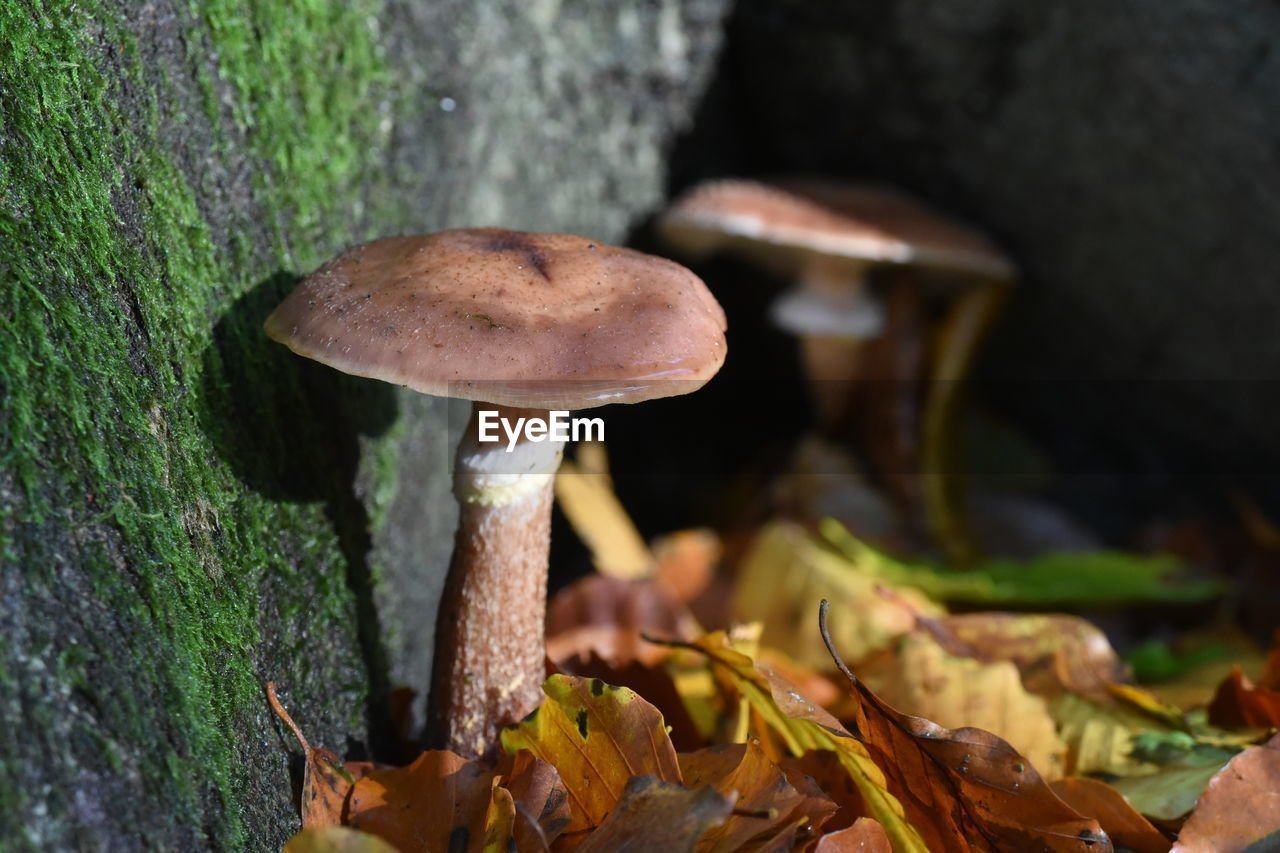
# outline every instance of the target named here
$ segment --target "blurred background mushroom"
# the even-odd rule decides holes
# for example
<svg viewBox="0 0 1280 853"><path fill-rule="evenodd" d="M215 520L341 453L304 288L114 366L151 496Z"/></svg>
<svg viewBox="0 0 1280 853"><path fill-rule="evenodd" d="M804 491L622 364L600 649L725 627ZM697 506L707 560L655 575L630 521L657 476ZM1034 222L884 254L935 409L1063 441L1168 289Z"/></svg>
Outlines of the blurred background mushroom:
<svg viewBox="0 0 1280 853"><path fill-rule="evenodd" d="M967 562L976 552L964 518L963 497L957 484L960 465L954 454L956 403L981 338L988 329L1014 273L1012 262L982 235L897 190L831 180L793 178L768 181L718 180L699 185L679 197L659 220L658 231L673 246L697 258L735 251L795 281L772 305L770 315L778 327L800 338L803 364L820 433L836 437L852 422L861 440L864 461L910 522L922 521L934 545L955 562Z"/></svg>

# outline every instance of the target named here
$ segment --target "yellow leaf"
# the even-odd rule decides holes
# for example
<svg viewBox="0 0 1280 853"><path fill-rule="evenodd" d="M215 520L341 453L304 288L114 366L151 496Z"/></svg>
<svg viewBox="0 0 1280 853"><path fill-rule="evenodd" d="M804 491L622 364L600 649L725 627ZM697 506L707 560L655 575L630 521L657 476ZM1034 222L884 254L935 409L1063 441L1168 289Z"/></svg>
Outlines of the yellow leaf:
<svg viewBox="0 0 1280 853"><path fill-rule="evenodd" d="M741 567L734 603L735 616L743 620L758 620L764 624L764 640L807 666L827 670L831 664L823 643L812 627L812 615L824 598L860 615L858 619L841 620L834 640L855 661L888 646L891 640L914 629L917 616L940 616L945 611L915 590L893 587L894 596L881 595L877 587L893 586L873 573L864 572L838 554L820 546L798 525L774 522L759 533Z"/></svg>
<svg viewBox="0 0 1280 853"><path fill-rule="evenodd" d="M808 750L831 750L860 792L869 814L882 825L893 843L896 853L929 853L918 832L905 820L903 806L886 788L885 776L871 759L865 748L824 711L806 700L783 683L771 684L767 676L756 669L751 659L729 647L725 633L717 632L705 636L694 644L728 672L738 690L751 706L782 738L791 754L798 757Z"/></svg>
<svg viewBox="0 0 1280 853"><path fill-rule="evenodd" d="M542 685L548 699L524 720L502 731L502 745L509 754L524 748L556 768L567 790L573 818L565 832L571 833L597 826L618 804L630 778L641 775L653 775L664 781L682 782L677 759L660 712L629 689L610 686L601 680L554 675Z"/></svg>
<svg viewBox="0 0 1280 853"><path fill-rule="evenodd" d="M588 454L586 465L580 466L569 460L562 462L555 480L556 498L575 531L591 552L594 565L602 574L628 579L646 577L652 574L655 566L654 557L615 494L609 475L595 466L604 465L603 460L594 461L585 445L579 448L579 455Z"/></svg>
<svg viewBox="0 0 1280 853"><path fill-rule="evenodd" d="M873 671L863 666L860 676L880 698L900 712L926 718L946 728L977 727L997 735L1026 757L1046 781L1063 777L1065 746L1059 738L1045 701L1031 694L1023 687L1017 667L1010 661L981 662L970 658L948 655L930 635L915 632L900 639L896 655L885 656L890 665L887 671Z"/></svg>

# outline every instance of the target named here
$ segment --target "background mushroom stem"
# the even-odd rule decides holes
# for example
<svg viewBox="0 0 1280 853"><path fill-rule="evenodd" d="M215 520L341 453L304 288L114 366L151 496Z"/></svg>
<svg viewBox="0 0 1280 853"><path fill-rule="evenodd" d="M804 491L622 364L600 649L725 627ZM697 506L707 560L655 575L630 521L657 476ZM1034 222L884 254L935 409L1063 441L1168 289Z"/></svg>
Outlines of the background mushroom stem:
<svg viewBox="0 0 1280 853"><path fill-rule="evenodd" d="M823 431L835 429L846 414L860 371L860 355L866 341L879 335L883 327L883 311L866 287L869 265L853 260L816 256L805 262L795 286L778 300L772 311L778 326L799 335L802 362L818 424Z"/></svg>
<svg viewBox="0 0 1280 853"><path fill-rule="evenodd" d="M454 550L437 617L427 734L431 746L448 749L465 756L479 756L492 747L502 726L516 722L539 705L545 672L544 627L554 475L562 456L563 443L550 441L532 442L522 437L509 452L505 434L499 443L478 442L478 411L495 409L514 426L517 418L548 417L546 410L512 409L477 402L455 460L454 490L461 509Z"/></svg>

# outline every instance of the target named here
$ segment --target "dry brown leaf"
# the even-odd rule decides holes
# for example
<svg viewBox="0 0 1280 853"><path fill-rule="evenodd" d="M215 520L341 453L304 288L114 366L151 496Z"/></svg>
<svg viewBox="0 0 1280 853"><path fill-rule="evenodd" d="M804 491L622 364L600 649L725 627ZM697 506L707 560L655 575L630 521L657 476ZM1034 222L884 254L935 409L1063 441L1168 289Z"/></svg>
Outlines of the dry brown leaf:
<svg viewBox="0 0 1280 853"><path fill-rule="evenodd" d="M1209 721L1215 725L1233 727L1280 727L1280 690L1266 688L1260 685L1254 685L1237 665L1217 688L1209 705Z"/></svg>
<svg viewBox="0 0 1280 853"><path fill-rule="evenodd" d="M444 851L480 851L490 840L504 843L511 836L513 811L510 807L510 795L504 791L495 798L495 771L447 751L427 751L406 767L374 771L357 781L350 794L346 824L378 836L401 850ZM505 795L505 803L494 803Z"/></svg>
<svg viewBox="0 0 1280 853"><path fill-rule="evenodd" d="M734 813L720 826L709 830L697 845L699 853L730 853L734 851L791 850L799 829L809 825L818 826L837 809L836 804L821 794L814 785L801 783L803 790L791 784L784 772L766 756L757 743L722 745L679 756L681 771L688 786L710 785L724 795L737 797Z"/></svg>
<svg viewBox="0 0 1280 853"><path fill-rule="evenodd" d="M1280 734L1262 745L1248 749L1236 756L1213 778L1183 827L1172 853L1237 853L1262 840L1275 841L1273 834L1280 833Z"/></svg>
<svg viewBox="0 0 1280 853"><path fill-rule="evenodd" d="M519 851L534 851L547 849L571 822L572 816L567 791L555 767L535 757L527 751L521 749L513 757L499 784L510 793L516 814L513 824L512 837Z"/></svg>
<svg viewBox="0 0 1280 853"><path fill-rule="evenodd" d="M616 806L602 823L575 849L580 853L650 853L657 850L666 853L692 853L704 833L724 822L734 807L733 797L721 795L709 786L693 790L649 776L641 775L629 780Z"/></svg>
<svg viewBox="0 0 1280 853"><path fill-rule="evenodd" d="M901 801L909 821L920 832L930 849L965 853L983 851L1018 853L1034 850L1110 853L1113 846L1097 822L1082 816L1057 797L1026 759L999 737L974 727L950 730L922 718L901 714L886 704L849 671L828 639L825 602L819 624L836 662L860 701L853 728L888 779L889 788Z"/></svg>
<svg viewBox="0 0 1280 853"><path fill-rule="evenodd" d="M892 846L882 826L872 818L860 818L851 826L822 836L815 847L813 853L893 853Z"/></svg>
<svg viewBox="0 0 1280 853"><path fill-rule="evenodd" d="M1047 781L1063 776L1065 749L1044 700L1026 691L1015 665L1006 659L986 663L970 658L949 655L929 633L917 632L898 639L896 653L877 659L876 664L862 668L867 685L884 702L903 713L925 718L945 728L973 727L994 733L1023 755Z"/></svg>
<svg viewBox="0 0 1280 853"><path fill-rule="evenodd" d="M1072 777L1051 783L1052 790L1079 813L1095 818L1117 846L1138 853L1168 853L1171 842L1132 806L1119 791L1101 781L1086 778Z"/></svg>
<svg viewBox="0 0 1280 853"><path fill-rule="evenodd" d="M547 698L535 712L502 732L502 745L510 754L524 748L556 768L566 787L573 817L565 832L577 832L599 825L617 805L630 777L650 774L662 780L679 783L681 778L676 756L659 711L629 689L611 686L600 680L558 675L550 677L542 686Z"/></svg>
<svg viewBox="0 0 1280 853"><path fill-rule="evenodd" d="M1099 701L1109 701L1108 685L1126 678L1127 669L1116 655L1104 633L1091 623L1079 617L1059 614L1023 614L992 612L953 615L935 619L923 618L921 622L949 652L987 662L1010 661L1016 665L1028 691L1053 698L1065 689Z"/></svg>
<svg viewBox="0 0 1280 853"><path fill-rule="evenodd" d="M696 622L685 606L671 595L647 580L628 580L600 575L588 575L560 590L548 602L546 633L551 639L564 632L583 626L600 625L690 639L700 632Z"/></svg>
<svg viewBox="0 0 1280 853"><path fill-rule="evenodd" d="M302 747L305 757L305 763L300 808L303 829L338 826L343 823L345 806L352 787L360 777L374 769L374 764L367 762L353 762L345 764L330 750L311 746L298 726L280 702L274 683L267 682L266 693L271 709L292 732Z"/></svg>

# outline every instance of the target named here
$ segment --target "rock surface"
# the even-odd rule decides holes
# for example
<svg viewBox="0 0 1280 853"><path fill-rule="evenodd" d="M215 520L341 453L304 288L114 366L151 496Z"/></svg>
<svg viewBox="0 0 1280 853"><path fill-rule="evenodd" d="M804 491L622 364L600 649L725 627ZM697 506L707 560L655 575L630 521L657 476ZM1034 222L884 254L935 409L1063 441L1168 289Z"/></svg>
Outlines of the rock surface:
<svg viewBox="0 0 1280 853"><path fill-rule="evenodd" d="M263 338L261 320L299 276L353 242L376 236L480 224L583 233L616 242L663 198L665 150L690 117L719 46L724 0L663 0L627 8L550 0L264 4L237 2L3 2L0 120L0 280L9 301L0 315L0 804L0 846L7 850L276 849L298 826L289 766L299 751L268 714L261 683L273 679L310 739L354 758L367 751L366 721L385 712L390 684L426 684L435 599L450 548L455 509L449 490L450 424L444 404L306 364Z"/></svg>
<svg viewBox="0 0 1280 853"><path fill-rule="evenodd" d="M1025 276L987 367L988 392L1053 445L1066 469L1141 484L1133 475L1214 475L1187 478L1192 489L1280 470L1280 396L1270 391L1280 374L1277 225L1280 220L1280 76L1272 44L1280 25L1280 8L1268 3L1154 2L1043 4L1004 0L829 2L771 0L739 5L730 25L726 61L717 85L716 143L751 140L722 162L691 168L831 174L897 183L989 230L1018 258Z"/></svg>

